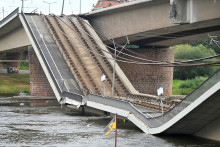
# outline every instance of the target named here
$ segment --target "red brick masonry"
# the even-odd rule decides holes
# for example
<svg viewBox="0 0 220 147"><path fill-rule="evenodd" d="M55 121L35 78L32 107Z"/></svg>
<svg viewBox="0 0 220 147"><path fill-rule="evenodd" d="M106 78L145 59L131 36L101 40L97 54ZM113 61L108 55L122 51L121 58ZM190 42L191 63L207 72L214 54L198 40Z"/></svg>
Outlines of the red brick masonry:
<svg viewBox="0 0 220 147"><path fill-rule="evenodd" d="M173 71L173 67L163 67L156 65L142 65L130 64L119 62L119 64L122 69L135 88L140 92L143 93L157 95L157 89L161 87L163 87L165 96L169 96L172 95L172 91ZM147 59L162 61L173 62L174 60L174 51L170 49L164 48L166 49L131 49L137 53L143 55L141 56ZM134 58L128 58L126 55L126 58L134 60ZM138 56L134 54L133 54L131 55Z"/></svg>
<svg viewBox="0 0 220 147"><path fill-rule="evenodd" d="M31 95L34 96L40 96L53 97L55 96L53 91L47 79L43 70L35 53L34 50L29 48L29 55L30 63L29 61L30 78L30 87Z"/></svg>

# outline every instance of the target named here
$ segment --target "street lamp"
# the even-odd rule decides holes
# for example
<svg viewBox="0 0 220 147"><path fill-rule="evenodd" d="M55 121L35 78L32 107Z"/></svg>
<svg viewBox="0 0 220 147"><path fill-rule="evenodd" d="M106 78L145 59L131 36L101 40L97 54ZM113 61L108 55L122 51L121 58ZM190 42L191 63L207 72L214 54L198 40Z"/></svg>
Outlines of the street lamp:
<svg viewBox="0 0 220 147"><path fill-rule="evenodd" d="M81 15L81 0L80 1L80 12L79 12Z"/></svg>
<svg viewBox="0 0 220 147"><path fill-rule="evenodd" d="M21 0L22 2L22 4L21 11L24 12L24 1L28 1L26 0Z"/></svg>
<svg viewBox="0 0 220 147"><path fill-rule="evenodd" d="M50 2L52 3L44 1L43 2L48 4L49 6L49 15L50 13L50 5L55 3L57 2Z"/></svg>
<svg viewBox="0 0 220 147"><path fill-rule="evenodd" d="M65 0L63 0L62 8L61 13L61 17L63 14L63 12Z"/></svg>
<svg viewBox="0 0 220 147"><path fill-rule="evenodd" d="M105 98L105 85L106 75L102 75L101 78L102 83L103 81L103 86L104 96Z"/></svg>

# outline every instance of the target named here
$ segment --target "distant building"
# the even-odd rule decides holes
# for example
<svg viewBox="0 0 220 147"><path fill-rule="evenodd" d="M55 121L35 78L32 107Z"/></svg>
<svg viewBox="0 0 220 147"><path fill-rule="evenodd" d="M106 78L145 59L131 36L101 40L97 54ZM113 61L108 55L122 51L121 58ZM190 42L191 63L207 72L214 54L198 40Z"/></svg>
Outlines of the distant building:
<svg viewBox="0 0 220 147"><path fill-rule="evenodd" d="M109 7L121 4L128 3L126 2L137 1L135 0L98 0L97 4L95 5L92 11L100 9Z"/></svg>

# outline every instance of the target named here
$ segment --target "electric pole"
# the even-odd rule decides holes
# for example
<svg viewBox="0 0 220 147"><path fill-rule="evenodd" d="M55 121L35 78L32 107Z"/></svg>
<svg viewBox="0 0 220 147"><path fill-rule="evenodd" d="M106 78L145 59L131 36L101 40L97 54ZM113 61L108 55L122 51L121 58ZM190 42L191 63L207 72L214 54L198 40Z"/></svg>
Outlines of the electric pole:
<svg viewBox="0 0 220 147"><path fill-rule="evenodd" d="M63 12L65 0L63 0L62 8L61 13L61 17L63 14Z"/></svg>
<svg viewBox="0 0 220 147"><path fill-rule="evenodd" d="M80 1L80 12L79 12L81 15L81 0Z"/></svg>
<svg viewBox="0 0 220 147"><path fill-rule="evenodd" d="M4 7L2 7L3 18L4 20L4 14L5 10L4 12Z"/></svg>
<svg viewBox="0 0 220 147"><path fill-rule="evenodd" d="M55 3L57 2L50 2L52 3L44 1L43 2L48 4L49 6L49 15L50 13L50 5Z"/></svg>
<svg viewBox="0 0 220 147"><path fill-rule="evenodd" d="M22 1L22 5L21 10L23 13L24 9L24 1L28 1L26 0L20 0Z"/></svg>

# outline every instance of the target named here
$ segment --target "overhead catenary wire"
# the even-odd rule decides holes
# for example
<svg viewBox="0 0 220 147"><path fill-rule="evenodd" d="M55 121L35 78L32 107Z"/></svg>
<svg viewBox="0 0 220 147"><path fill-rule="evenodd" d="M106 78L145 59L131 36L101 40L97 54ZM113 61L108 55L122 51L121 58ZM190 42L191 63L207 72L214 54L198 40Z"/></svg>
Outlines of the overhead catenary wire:
<svg viewBox="0 0 220 147"><path fill-rule="evenodd" d="M122 62L129 63L133 64L131 63L135 64L133 63L146 64L152 65L155 64L153 65L158 64L156 65L163 64L169 64L168 62L154 63L149 63L139 62L132 60L121 57L117 57L123 59L126 59L124 60L118 60L117 58L117 61ZM109 58L109 59L113 60L115 59L104 56L89 49L81 46L79 45L81 47L91 52L92 52L97 55L101 56L105 58ZM63 34L68 38L74 42L78 44L80 44L76 41L75 41L61 30L58 28L59 30ZM71 27L67 24L61 19L55 15L51 14L52 16L56 17L69 27L72 29L72 27ZM105 52L114 56L115 55L111 53L104 50L100 48L102 51L106 51ZM126 62L125 60L129 61L131 62ZM87 35L89 35L88 33ZM118 50L117 52L119 52Z"/></svg>
<svg viewBox="0 0 220 147"><path fill-rule="evenodd" d="M202 58L189 60L185 61L177 62L167 62L165 63L175 64L187 63L192 62L204 60L218 57L220 56L220 54L218 54L218 55L206 57ZM142 60L144 60L150 62L154 62L159 63L159 62L163 63L165 62L160 61L156 61L147 59L142 59L144 58L137 57L124 53L122 53L122 54L132 57ZM92 26L76 15L73 16L80 18L82 22L83 22L90 27L95 31L96 31ZM109 46L108 46L104 44L106 47L112 50L115 50ZM133 53L133 54L137 54L138 53L136 53L131 51L127 49L127 50ZM84 31L85 33L91 37L91 36L92 35L88 34ZM126 50L126 48L123 47L125 46L121 47ZM119 52L118 50L117 52L121 53L121 51ZM101 42L102 44L104 43L102 42ZM142 54L138 54L139 55L140 55Z"/></svg>
<svg viewBox="0 0 220 147"><path fill-rule="evenodd" d="M161 61L155 61L147 59L140 58L135 56L124 53L120 51L116 50L116 52L120 53L127 56L141 60L144 60L150 62L156 62L157 63ZM92 37L94 36L92 36L83 30L84 32L85 33L89 36L93 38L95 40L103 45L111 50L113 50L114 52L115 49L107 45L106 45L102 42L101 42L98 40L94 38ZM61 19L58 17L62 22L70 28L73 29L72 27L71 27L67 24ZM114 56L115 55L102 49L100 50L104 50L103 51ZM129 59L124 58L124 59L129 60ZM98 47L100 46L94 45ZM163 61L162 63L164 63Z"/></svg>
<svg viewBox="0 0 220 147"><path fill-rule="evenodd" d="M107 57L98 53L91 50L83 46L78 42L73 39L68 35L61 30L61 29L57 27L58 30L65 36L70 40L79 45L79 47L83 48L84 49L88 50L88 51L93 53L104 58L111 59L109 60L114 60L114 58ZM131 62L123 60L115 59L120 62L131 63L139 63L135 61ZM157 64L155 63L141 63L144 64ZM165 61L164 64L167 64ZM58 16L53 15L56 17ZM120 58L122 58L121 56Z"/></svg>
<svg viewBox="0 0 220 147"><path fill-rule="evenodd" d="M150 65L168 65L169 63L168 62L164 62L160 64L156 63L146 63L134 61L132 62L127 62L123 60L118 60L117 58L117 61L126 63L135 64ZM96 54L97 55L101 56L105 58L109 58L107 57L106 57L97 53L93 51L91 51L91 50L86 48L86 49ZM198 66L196 65L200 66L205 65L207 64L193 64L193 66ZM211 57L206 57L208 58L203 58L206 59ZM185 65L188 66L189 66L189 64ZM66 36L70 39L68 36L68 35ZM114 60L112 58L109 59ZM71 40L73 41L75 40L72 40L72 37ZM85 50L85 47L83 47L84 48ZM183 62L185 62L184 60ZM183 64L182 66L184 66Z"/></svg>
<svg viewBox="0 0 220 147"><path fill-rule="evenodd" d="M191 64L177 65L165 65L165 67L188 67L201 66L220 66L220 62L215 62L213 63L205 63L195 64Z"/></svg>
<svg viewBox="0 0 220 147"><path fill-rule="evenodd" d="M173 62L167 62L165 63L175 64L179 64L192 62L205 60L213 58L220 57L220 54L212 56L202 58L187 60L188 61ZM134 56L123 53L121 54L127 55L131 57L138 58L136 59L144 60L149 62L153 62L160 63L158 62L164 63L161 61L157 61L153 60L145 59L138 57L134 57ZM79 17L80 16L75 15L75 16L80 18L82 21L83 22L90 27L96 32L98 31L96 30L89 24ZM138 54L138 55L142 56L142 55L131 51L123 46L116 44L117 45L130 52L134 54ZM106 45L105 46L107 47L113 50L114 50L114 49ZM120 51L119 53L121 53ZM112 42L113 44L113 41Z"/></svg>
<svg viewBox="0 0 220 147"><path fill-rule="evenodd" d="M151 63L139 62L132 60L128 61L116 59L117 60L116 61L130 64L134 64L145 65L169 65L173 63L164 62L162 63ZM80 47L85 49L88 50L88 51L93 53L104 58L110 59L111 60L115 60L114 58L107 57L91 50L87 48L80 45L79 42L78 42L74 40L61 30L58 28L59 31L63 34L69 39L74 42L78 44ZM201 66L204 64L193 64L193 66L198 66L196 65ZM56 17L58 16L54 15L52 15ZM189 66L189 64L186 65Z"/></svg>
<svg viewBox="0 0 220 147"><path fill-rule="evenodd" d="M91 50L83 46L78 42L73 39L68 35L61 30L61 29L57 27L58 30L69 39L79 45L79 47L83 48L89 51L89 52L93 52L95 54L104 58L108 58L109 59L114 60L114 58L107 57ZM134 63L132 64L136 63L139 64L137 63L142 64L150 64L151 65L156 64L160 65L157 63L143 63L131 60L129 60L134 62L131 62L123 60L115 59L120 62L131 63L131 64ZM168 64L170 63L162 62L164 63L160 63L163 64ZM52 15L52 16L57 17L56 15ZM121 56L120 58L122 58Z"/></svg>

